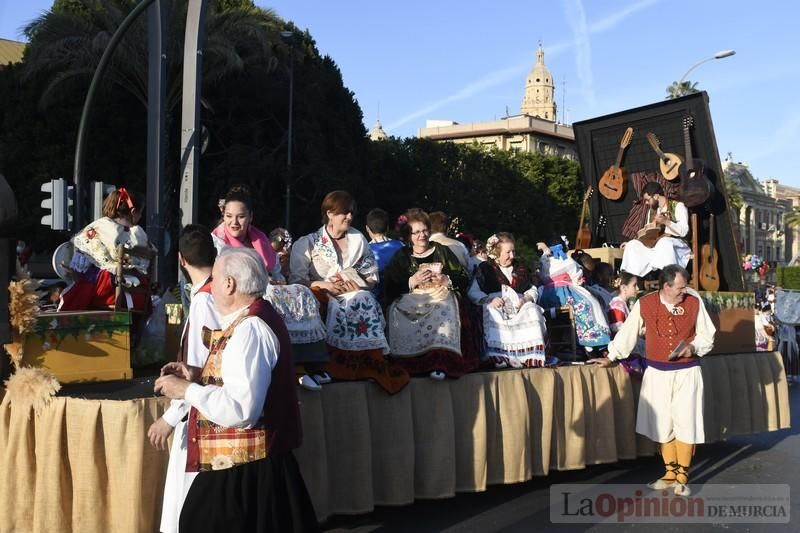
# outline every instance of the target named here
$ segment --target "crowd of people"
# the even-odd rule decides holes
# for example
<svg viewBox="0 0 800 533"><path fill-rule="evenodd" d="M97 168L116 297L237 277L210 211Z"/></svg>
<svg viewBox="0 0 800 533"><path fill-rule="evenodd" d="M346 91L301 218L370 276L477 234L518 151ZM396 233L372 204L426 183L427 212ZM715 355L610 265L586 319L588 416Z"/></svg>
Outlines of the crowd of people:
<svg viewBox="0 0 800 533"><path fill-rule="evenodd" d="M612 266L596 263L582 253L566 256L562 242L552 248L539 242L540 260L527 265L517 257L514 235L502 231L481 242L466 234L448 235L449 219L445 213L411 208L394 222L384 210L374 208L366 215L366 235L353 226L356 200L346 191L333 191L322 200L320 228L296 240L282 227L266 233L252 224L255 206L248 189L235 185L219 203L220 222L209 233L217 253L228 248L252 249L261 259L270 280L263 295L283 319L293 345L299 384L313 391L334 380L372 379L392 394L402 389L412 376L425 375L435 379L456 378L479 368L540 367L555 361L547 325L556 309L571 308L578 349L593 355L601 352L611 339L609 320L615 293ZM74 282L59 294L61 310L118 308L149 312L147 273L152 250L138 222L144 208L142 195L121 188L105 198L103 216L73 236L74 255L69 266Z"/></svg>
<svg viewBox="0 0 800 533"><path fill-rule="evenodd" d="M659 289L661 307L651 294L630 307L638 292L639 276L624 272L617 276L612 267L578 251L568 256L566 242L538 243L539 257L530 265L518 258L514 234L500 231L481 242L467 234L449 235L447 214L410 208L393 223L384 209L372 209L366 216L368 238L353 225L357 201L346 191L332 191L322 200L320 228L296 240L282 227L266 233L252 224L256 204L245 187L233 187L219 203L220 223L210 230L198 225L185 226L179 240L179 265L192 290L178 360L163 367L155 389L174 401L147 433L153 446L164 449L173 434L161 526L161 531L236 524L236 531L269 521L277 531L314 530L313 511L291 451L301 440L296 385L315 391L333 380L372 380L392 395L402 389L414 375L445 381L481 369L532 368L558 364L558 355L604 365L615 359L626 359L625 368L642 381L642 396L652 395L649 413L641 410L636 429L661 443L666 462L676 444L679 463L671 460L658 486L676 485L676 493L687 494L688 470L686 447L702 441L702 412L673 421L672 404L693 410L703 393L697 358L709 350L714 334L700 299L685 288L688 275L680 264L663 266ZM119 308L148 313L147 274L152 249L138 221L144 208L142 196L120 189L107 196L103 216L73 236L74 254L69 266L75 281L60 294L61 309ZM575 346L567 354L555 352L550 323L563 315L569 318ZM668 392L678 378L693 395L677 397ZM659 372L644 372L645 352ZM271 501L270 512L252 501ZM666 356L678 352L678 363ZM237 486L238 498L227 496Z"/></svg>

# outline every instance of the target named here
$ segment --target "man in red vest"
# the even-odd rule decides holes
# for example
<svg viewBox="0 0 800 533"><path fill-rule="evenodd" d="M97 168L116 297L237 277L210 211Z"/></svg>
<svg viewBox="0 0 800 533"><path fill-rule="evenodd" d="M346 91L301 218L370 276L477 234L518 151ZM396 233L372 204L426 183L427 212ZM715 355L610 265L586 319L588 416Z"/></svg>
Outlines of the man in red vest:
<svg viewBox="0 0 800 533"><path fill-rule="evenodd" d="M191 407L188 418L186 472L198 472L189 489L180 515L179 531L264 532L301 532L318 530L316 517L292 450L300 445L302 436L291 345L285 323L268 302L262 298L269 281L263 260L253 249L243 248L224 248L216 260L212 273L211 293L220 318L221 334L213 340L205 365L200 372L182 363L172 365L168 370L175 373L159 377L154 390L174 399L184 399Z"/></svg>
<svg viewBox="0 0 800 533"><path fill-rule="evenodd" d="M647 294L638 300L608 349L608 358L591 360L607 367L614 360L627 358L633 350L640 335L644 334L647 367L642 380L635 431L659 443L666 471L663 477L650 484L650 488L657 490L673 488L676 495L689 496L688 473L696 444L704 442L703 400L703 382L699 359L713 348L715 328L698 294L687 287L689 276L687 271L679 265L668 265L662 269L659 279L660 290Z"/></svg>

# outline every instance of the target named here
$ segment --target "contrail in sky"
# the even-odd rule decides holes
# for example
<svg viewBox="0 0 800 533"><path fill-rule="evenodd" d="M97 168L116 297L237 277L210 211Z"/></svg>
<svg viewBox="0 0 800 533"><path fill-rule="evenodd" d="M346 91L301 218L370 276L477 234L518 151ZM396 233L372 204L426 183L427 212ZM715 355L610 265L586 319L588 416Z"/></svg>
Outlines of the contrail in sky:
<svg viewBox="0 0 800 533"><path fill-rule="evenodd" d="M488 73L454 93L432 102L388 124L386 130L393 130L422 117L452 102L463 100L490 88L517 78L530 67L530 58L523 62ZM589 26L587 30L589 34L605 32L614 28L630 16L659 2L661 0L643 0L614 13ZM549 57L554 57L578 44L574 41L569 41L545 47ZM591 85L591 72L589 71L589 81Z"/></svg>
<svg viewBox="0 0 800 533"><path fill-rule="evenodd" d="M591 47L585 9L581 0L566 0L565 5L567 24L571 27L574 39L576 68L579 84L585 100L589 105L594 105L596 101L594 93L592 72L591 67Z"/></svg>

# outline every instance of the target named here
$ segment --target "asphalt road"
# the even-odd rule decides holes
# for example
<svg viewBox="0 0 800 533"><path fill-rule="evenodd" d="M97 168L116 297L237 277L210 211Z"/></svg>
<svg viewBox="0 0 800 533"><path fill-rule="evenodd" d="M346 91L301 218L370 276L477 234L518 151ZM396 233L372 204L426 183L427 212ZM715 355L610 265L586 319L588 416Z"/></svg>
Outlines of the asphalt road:
<svg viewBox="0 0 800 533"><path fill-rule="evenodd" d="M735 532L794 532L800 529L794 522L800 522L800 495L791 500L790 522L786 524L755 523L751 524L704 523L700 524L553 524L550 519L550 485L554 483L599 484L644 484L662 475L659 457L652 457L606 465L589 467L581 471L558 472L520 484L491 486L486 492L460 494L453 498L441 500L419 500L412 505L397 507L378 507L370 514L355 516L334 516L322 525L325 531L341 533L348 532L473 532L477 533L546 531L591 532L626 532L630 531L667 532L689 531L694 532L716 531ZM733 438L727 441L698 446L692 469L692 484L789 484L792 495L799 494L800 484L800 384L796 384L789 389L792 412L792 429Z"/></svg>

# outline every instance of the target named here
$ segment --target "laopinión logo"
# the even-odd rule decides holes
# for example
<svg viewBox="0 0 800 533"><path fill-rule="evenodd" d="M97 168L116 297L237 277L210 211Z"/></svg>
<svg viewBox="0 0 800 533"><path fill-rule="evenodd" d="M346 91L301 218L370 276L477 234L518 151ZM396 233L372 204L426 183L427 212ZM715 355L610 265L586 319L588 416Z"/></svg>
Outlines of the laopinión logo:
<svg viewBox="0 0 800 533"><path fill-rule="evenodd" d="M550 517L552 523L755 523L788 523L790 519L790 489L788 484L692 485L693 493L690 497L677 496L670 490L651 490L638 484L555 484L550 487Z"/></svg>

